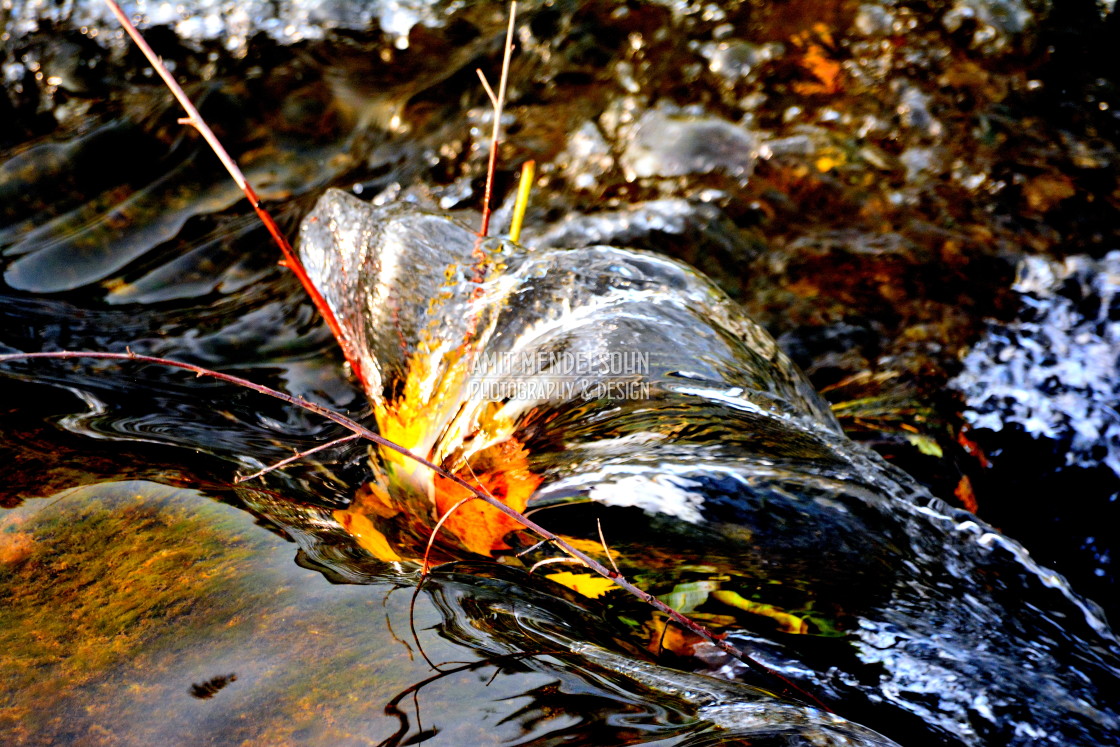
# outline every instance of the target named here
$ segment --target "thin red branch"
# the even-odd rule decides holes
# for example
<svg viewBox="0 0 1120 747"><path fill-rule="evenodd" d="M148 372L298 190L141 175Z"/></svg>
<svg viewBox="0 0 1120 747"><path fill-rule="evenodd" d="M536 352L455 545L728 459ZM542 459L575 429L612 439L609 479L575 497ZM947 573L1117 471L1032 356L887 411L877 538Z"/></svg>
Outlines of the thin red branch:
<svg viewBox="0 0 1120 747"><path fill-rule="evenodd" d="M0 354L0 363L19 360L48 359L75 359L80 358L144 362L188 370L199 376L206 376L247 388L315 413L332 421L370 441L400 454L467 490L476 498L481 499L539 536L549 541L596 573L663 613L683 627L708 641L757 672L770 676L783 683L786 694L795 698L800 695L828 712L832 712L825 704L781 674L756 661L740 649L633 584L619 573L607 567L554 533L442 467L386 438L347 417L328 408L239 377L180 361L132 353L59 351L52 352Z"/></svg>
<svg viewBox="0 0 1120 747"><path fill-rule="evenodd" d="M223 146L166 66L114 0L104 0L121 25L146 58L188 115L178 122L192 127L203 137L247 199L282 253L284 259L279 263L293 272L311 299L342 349L343 354L357 379L364 384L359 362L351 357L350 349L338 320L321 294L310 279L291 245L272 217L263 206L260 199L236 163Z"/></svg>
<svg viewBox="0 0 1120 747"><path fill-rule="evenodd" d="M360 438L359 434L353 433L349 435L317 446L284 459L249 475L240 476L235 479L235 483L240 483L263 476L268 473L281 468L306 457L340 444Z"/></svg>
<svg viewBox="0 0 1120 747"><path fill-rule="evenodd" d="M482 246L488 234L492 211L491 205L497 162L497 156L501 141L501 120L505 102L515 27L517 4L515 0L510 5L510 11L504 49L499 89L496 95L481 69L475 69L491 102L493 110L493 127L486 176L482 209L481 223L472 252L474 263L474 270L471 281L474 285L472 300L479 298L483 292L482 284L486 279L487 258ZM469 320L463 342L469 356L473 356L473 338L478 324L478 312L474 311Z"/></svg>
<svg viewBox="0 0 1120 747"><path fill-rule="evenodd" d="M497 155L501 141L501 121L505 102L513 45L517 7L515 0L511 4L503 56L503 61L498 91L496 95L481 71L477 71L493 106L493 123L491 145L488 161L487 174L484 192L482 218L479 236L485 238L488 234L490 219L494 177L496 169Z"/></svg>

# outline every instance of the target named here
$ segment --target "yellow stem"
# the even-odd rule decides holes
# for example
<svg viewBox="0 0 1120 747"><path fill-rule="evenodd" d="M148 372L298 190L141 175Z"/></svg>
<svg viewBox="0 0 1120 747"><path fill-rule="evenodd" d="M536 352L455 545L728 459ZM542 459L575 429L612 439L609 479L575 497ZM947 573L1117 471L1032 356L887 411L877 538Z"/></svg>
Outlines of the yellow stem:
<svg viewBox="0 0 1120 747"><path fill-rule="evenodd" d="M510 238L514 243L518 243L535 175L535 160L529 160L523 164L519 185L518 193L513 212L510 230Z"/></svg>

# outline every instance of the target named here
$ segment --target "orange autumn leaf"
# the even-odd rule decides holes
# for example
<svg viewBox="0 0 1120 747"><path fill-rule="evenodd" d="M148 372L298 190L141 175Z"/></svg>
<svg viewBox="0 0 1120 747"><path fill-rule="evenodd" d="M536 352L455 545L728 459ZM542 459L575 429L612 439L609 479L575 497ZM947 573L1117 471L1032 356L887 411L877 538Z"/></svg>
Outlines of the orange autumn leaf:
<svg viewBox="0 0 1120 747"><path fill-rule="evenodd" d="M358 488L353 501L350 506L351 511L368 515L374 515L384 519L392 518L400 513L402 509L395 502L386 486L377 481L364 484Z"/></svg>
<svg viewBox="0 0 1120 747"><path fill-rule="evenodd" d="M993 465L980 446L966 435L963 430L957 434L957 440L967 453L978 461L982 467L987 468Z"/></svg>
<svg viewBox="0 0 1120 747"><path fill-rule="evenodd" d="M1050 211L1060 203L1076 194L1076 189L1073 182L1067 175L1039 175L1029 180L1023 187L1022 193L1029 208L1034 211L1044 213Z"/></svg>
<svg viewBox="0 0 1120 747"><path fill-rule="evenodd" d="M526 450L514 439L508 439L483 450L472 458L469 469L462 469L457 475L517 511L524 512L529 498L541 482L541 478L529 470ZM492 506L477 498L459 507L444 523L444 528L453 535L471 552L488 556L497 550L510 549L503 537L521 528L521 524ZM442 517L462 500L473 495L465 487L437 475L435 479L435 499L437 514Z"/></svg>
<svg viewBox="0 0 1120 747"><path fill-rule="evenodd" d="M954 493L964 508L974 514L978 512L978 504L970 480L967 475L963 475L955 488Z"/></svg>
<svg viewBox="0 0 1120 747"><path fill-rule="evenodd" d="M346 510L337 510L333 512L333 517L342 525L343 529L353 536L360 546L379 559L385 561L398 561L402 558L395 552L383 534L375 528L370 519L364 515Z"/></svg>
<svg viewBox="0 0 1120 747"><path fill-rule="evenodd" d="M842 69L841 64L827 56L823 47L816 44L810 44L798 63L803 69L814 77L817 81L798 81L793 84L794 91L802 95L827 94L835 94L840 92L841 88L839 80Z"/></svg>

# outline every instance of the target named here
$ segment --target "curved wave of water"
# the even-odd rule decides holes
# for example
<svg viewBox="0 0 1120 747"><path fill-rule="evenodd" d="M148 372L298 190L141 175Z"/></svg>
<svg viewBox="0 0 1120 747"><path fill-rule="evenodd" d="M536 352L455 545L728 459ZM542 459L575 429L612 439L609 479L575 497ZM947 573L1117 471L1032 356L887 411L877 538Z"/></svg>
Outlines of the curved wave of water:
<svg viewBox="0 0 1120 747"><path fill-rule="evenodd" d="M1117 642L1096 606L1078 596L1058 574L1035 565L1021 545L933 497L906 475L842 436L824 404L769 338L709 283L674 261L613 247L536 251L496 241L484 245L487 280L473 283L478 254L471 230L407 204L376 208L338 192L329 192L304 223L300 252L358 351L374 408L399 404L404 380L425 371L426 434L409 444L453 468L506 438L525 444L531 467L543 480L528 504L543 523L592 539L596 515L633 572L664 554L704 564L715 580L697 607L727 605L748 597L765 604L765 583L792 588L803 609L824 609L841 635L825 645L836 658L856 662L854 680L838 666L818 675L819 653L799 639L782 639L786 658L769 662L812 688L823 687L862 709L896 708L918 715L944 737L965 744L997 738L1008 744L1091 742L1117 730L1120 720L1103 693L1120 674ZM649 385L641 397L566 397L556 367L495 370L494 361L558 361L558 354L649 353L647 370L585 374L584 379L627 378ZM494 398L475 385L479 378L526 385ZM661 567L653 590L669 590L687 574ZM456 368L464 339L487 365Z"/></svg>

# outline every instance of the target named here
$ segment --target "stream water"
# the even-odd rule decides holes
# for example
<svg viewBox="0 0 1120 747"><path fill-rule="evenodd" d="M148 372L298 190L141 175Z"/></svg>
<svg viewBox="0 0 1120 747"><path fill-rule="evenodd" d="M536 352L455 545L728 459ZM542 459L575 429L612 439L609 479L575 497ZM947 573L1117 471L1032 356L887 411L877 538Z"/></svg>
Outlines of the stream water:
<svg viewBox="0 0 1120 747"><path fill-rule="evenodd" d="M534 518L601 556L600 530L622 570L642 587L717 630L836 710L826 714L618 592L604 593L570 565L527 566L556 554L519 532L480 510L448 525L435 555L446 562L411 600L432 520L458 497L425 472L351 442L239 486L232 479L344 434L330 422L222 383L139 364L80 361L5 364L0 545L0 725L20 743L232 741L377 744L1109 744L1120 731L1115 700L1120 648L1111 630L1115 504L1114 272L1119 194L1115 84L1101 61L1117 16L1093 5L964 0L940 3L528 3L523 5L494 223L507 226L517 166L534 157L541 168L521 243L473 240L491 116L473 68L495 69L505 8L454 3L144 5L135 11L299 248L348 333L367 391L347 374L337 347L238 194L95 2L0 9L5 95L0 100L0 247L3 269L1 352L79 349L157 354L232 372L353 415L532 511Z"/></svg>

